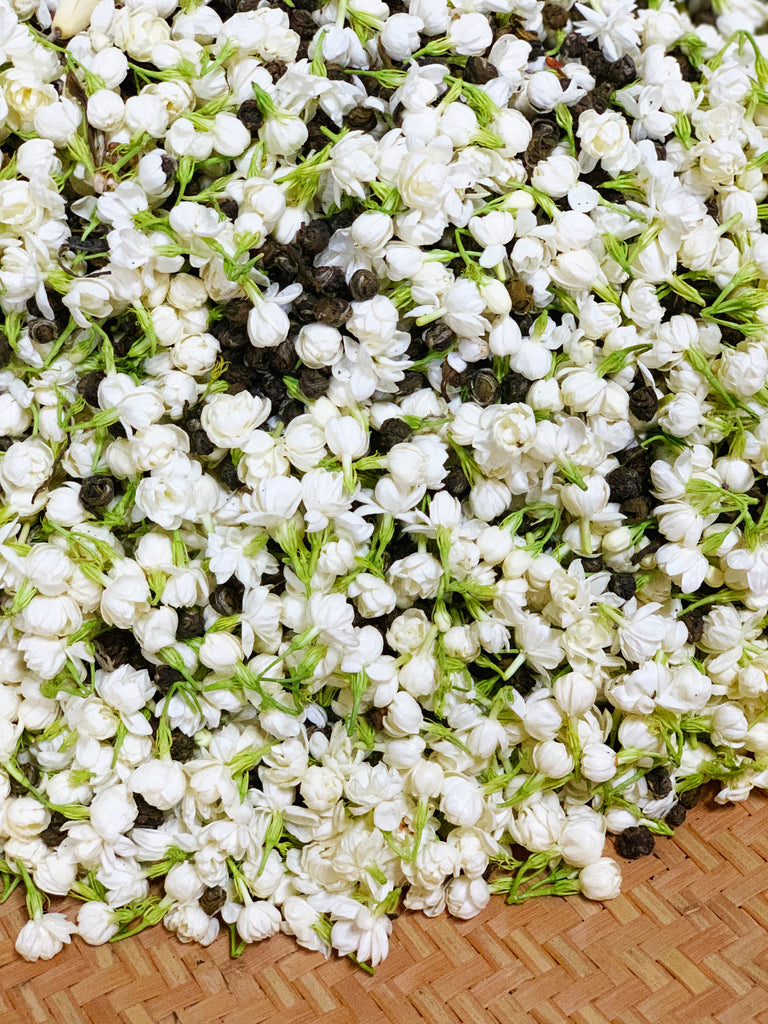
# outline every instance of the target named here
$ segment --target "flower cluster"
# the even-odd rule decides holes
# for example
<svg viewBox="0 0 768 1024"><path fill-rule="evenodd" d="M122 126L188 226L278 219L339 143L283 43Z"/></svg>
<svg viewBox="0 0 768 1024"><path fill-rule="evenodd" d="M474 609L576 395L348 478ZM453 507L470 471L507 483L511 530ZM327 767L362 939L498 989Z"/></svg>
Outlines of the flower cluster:
<svg viewBox="0 0 768 1024"><path fill-rule="evenodd" d="M16 946L26 958L51 958L75 932L95 945L162 921L184 941L210 943L224 928L234 953L281 930L306 947L374 966L386 956L393 918L401 908L471 918L498 892L513 904L545 892L617 896L620 865L602 853L608 831L621 858L641 857L683 820L704 782L719 780L721 802L768 784L768 260L761 223L768 215L768 5L760 0L699 1L365 0L62 0L57 4L0 0L0 491L0 878L6 895L22 883L30 915ZM45 895L82 899L76 922L42 909Z"/></svg>

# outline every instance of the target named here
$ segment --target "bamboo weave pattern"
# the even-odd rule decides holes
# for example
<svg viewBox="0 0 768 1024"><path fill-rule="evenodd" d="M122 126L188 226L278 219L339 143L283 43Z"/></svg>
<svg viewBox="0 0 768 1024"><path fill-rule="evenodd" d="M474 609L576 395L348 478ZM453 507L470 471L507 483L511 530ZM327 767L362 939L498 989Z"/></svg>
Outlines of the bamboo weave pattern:
<svg viewBox="0 0 768 1024"><path fill-rule="evenodd" d="M13 943L23 919L22 897L16 893L0 911L0 1024L418 1024L746 1024L768 1024L768 797L757 794L746 803L724 807L698 806L672 840L658 840L655 855L624 866L624 892L605 907L577 897L535 900L512 908L495 898L481 916L466 922L408 914L396 921L390 955L373 979L342 960L325 961L320 955L301 950L283 935L251 948L239 960L230 960L224 936L207 949L181 944L160 926L119 944L92 948L77 940L51 963L26 964L14 952Z"/></svg>

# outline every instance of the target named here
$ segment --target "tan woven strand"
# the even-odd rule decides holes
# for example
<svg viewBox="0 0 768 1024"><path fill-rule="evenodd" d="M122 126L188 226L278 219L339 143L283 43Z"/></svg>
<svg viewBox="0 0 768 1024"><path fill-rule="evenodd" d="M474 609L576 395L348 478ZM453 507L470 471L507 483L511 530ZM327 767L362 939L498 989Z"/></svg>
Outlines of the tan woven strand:
<svg viewBox="0 0 768 1024"><path fill-rule="evenodd" d="M239 960L230 960L224 936L207 949L182 944L159 927L118 944L90 949L77 938L54 962L27 964L14 953L13 941L24 920L22 898L16 893L0 911L0 1024L363 1024L768 1024L768 798L756 794L748 802L723 808L697 807L673 839L657 841L657 854L626 866L623 895L605 906L578 898L537 900L512 908L495 898L483 914L469 922L404 914L395 925L390 957L373 978L343 962L300 950L283 935L248 950Z"/></svg>

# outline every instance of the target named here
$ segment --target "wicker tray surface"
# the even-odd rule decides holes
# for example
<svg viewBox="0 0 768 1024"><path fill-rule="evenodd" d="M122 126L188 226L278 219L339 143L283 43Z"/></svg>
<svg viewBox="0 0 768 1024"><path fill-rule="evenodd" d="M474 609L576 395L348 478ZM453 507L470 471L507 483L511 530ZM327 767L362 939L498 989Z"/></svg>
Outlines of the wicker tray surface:
<svg viewBox="0 0 768 1024"><path fill-rule="evenodd" d="M396 922L389 957L372 978L344 961L300 950L283 935L248 949L241 958L231 961L225 936L206 949L181 943L159 926L121 943L92 948L77 939L52 962L24 963L14 951L14 938L24 920L22 898L16 893L0 910L0 1024L353 1024L683 1024L768 1024L768 797L758 793L742 804L716 808L710 799L695 809L673 839L658 841L655 855L624 866L625 885L621 897L602 906L579 897L538 899L512 908L496 897L481 915L466 922L407 913Z"/></svg>

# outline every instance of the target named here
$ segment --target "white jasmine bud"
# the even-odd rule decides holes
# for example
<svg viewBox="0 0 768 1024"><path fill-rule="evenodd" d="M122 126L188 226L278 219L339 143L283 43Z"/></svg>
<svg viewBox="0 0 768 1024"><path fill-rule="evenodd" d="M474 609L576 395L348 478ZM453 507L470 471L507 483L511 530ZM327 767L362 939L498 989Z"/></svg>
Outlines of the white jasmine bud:
<svg viewBox="0 0 768 1024"><path fill-rule="evenodd" d="M560 837L560 845L564 860L573 866L583 868L588 864L600 862L605 836L605 824L601 815L586 808L582 808L568 817Z"/></svg>
<svg viewBox="0 0 768 1024"><path fill-rule="evenodd" d="M551 778L563 778L573 772L574 762L565 745L553 739L538 744L534 747L533 756L534 763L538 771Z"/></svg>
<svg viewBox="0 0 768 1024"><path fill-rule="evenodd" d="M308 809L322 813L327 813L335 806L342 795L343 789L343 782L339 775L329 768L318 766L310 766L304 774L300 788L302 797Z"/></svg>
<svg viewBox="0 0 768 1024"><path fill-rule="evenodd" d="M446 888L447 900L446 905L449 913L453 916L462 919L468 919L480 913L490 902L490 892L487 884L483 878L470 879L465 877L461 877L451 881Z"/></svg>
<svg viewBox="0 0 768 1024"><path fill-rule="evenodd" d="M583 895L592 900L605 900L614 898L619 895L621 882L621 870L618 864L612 858L602 858L583 867L579 874L579 883Z"/></svg>
<svg viewBox="0 0 768 1024"><path fill-rule="evenodd" d="M336 328L321 324L311 324L303 327L296 338L295 345L297 354L304 364L311 368L319 368L334 365L340 358L342 354L342 335Z"/></svg>
<svg viewBox="0 0 768 1024"><path fill-rule="evenodd" d="M138 793L151 805L167 811L181 801L186 791L186 778L180 765L172 761L164 761L150 760L134 769L130 779L130 788L134 793Z"/></svg>
<svg viewBox="0 0 768 1024"><path fill-rule="evenodd" d="M597 688L589 678L578 672L569 672L555 680L553 691L555 699L562 710L570 717L582 715L592 707L597 695Z"/></svg>
<svg viewBox="0 0 768 1024"><path fill-rule="evenodd" d="M77 922L77 932L84 941L90 945L100 945L106 943L116 934L119 929L115 913L105 902L91 901L83 904L78 911Z"/></svg>
<svg viewBox="0 0 768 1024"><path fill-rule="evenodd" d="M184 903L199 899L204 890L204 885L191 862L183 861L172 865L164 880L164 888L167 895L180 902Z"/></svg>
<svg viewBox="0 0 768 1024"><path fill-rule="evenodd" d="M721 744L726 746L737 747L743 744L749 726L743 711L733 704L725 703L716 708L712 717L712 740L714 744Z"/></svg>
<svg viewBox="0 0 768 1024"><path fill-rule="evenodd" d="M616 752L606 744L600 743L588 743L583 747L581 759L581 771L583 776L591 781L599 783L605 782L613 778L617 771Z"/></svg>
<svg viewBox="0 0 768 1024"><path fill-rule="evenodd" d="M95 796L90 806L90 820L91 826L104 840L115 841L119 836L130 828L134 821L138 812L135 804L126 786L119 784L107 787Z"/></svg>
<svg viewBox="0 0 768 1024"><path fill-rule="evenodd" d="M481 791L476 781L459 776L446 776L440 804L440 809L448 821L456 825L468 827L476 824L482 813L483 805Z"/></svg>
<svg viewBox="0 0 768 1024"><path fill-rule="evenodd" d="M91 17L99 0L60 0L53 19L52 30L62 39L69 39L86 29L90 23Z"/></svg>
<svg viewBox="0 0 768 1024"><path fill-rule="evenodd" d="M123 123L125 115L125 105L121 97L115 92L105 89L99 89L89 97L86 112L87 120L93 127L111 134L119 130Z"/></svg>
<svg viewBox="0 0 768 1024"><path fill-rule="evenodd" d="M482 54L491 44L493 40L493 35L491 27L486 17L479 13L471 13L467 14L461 14L452 21L448 31L448 39L456 53L464 55Z"/></svg>
<svg viewBox="0 0 768 1024"><path fill-rule="evenodd" d="M263 901L257 901L244 906L237 917L236 926L238 934L244 942L256 942L261 941L276 933L279 929L281 921L280 911L270 903Z"/></svg>

